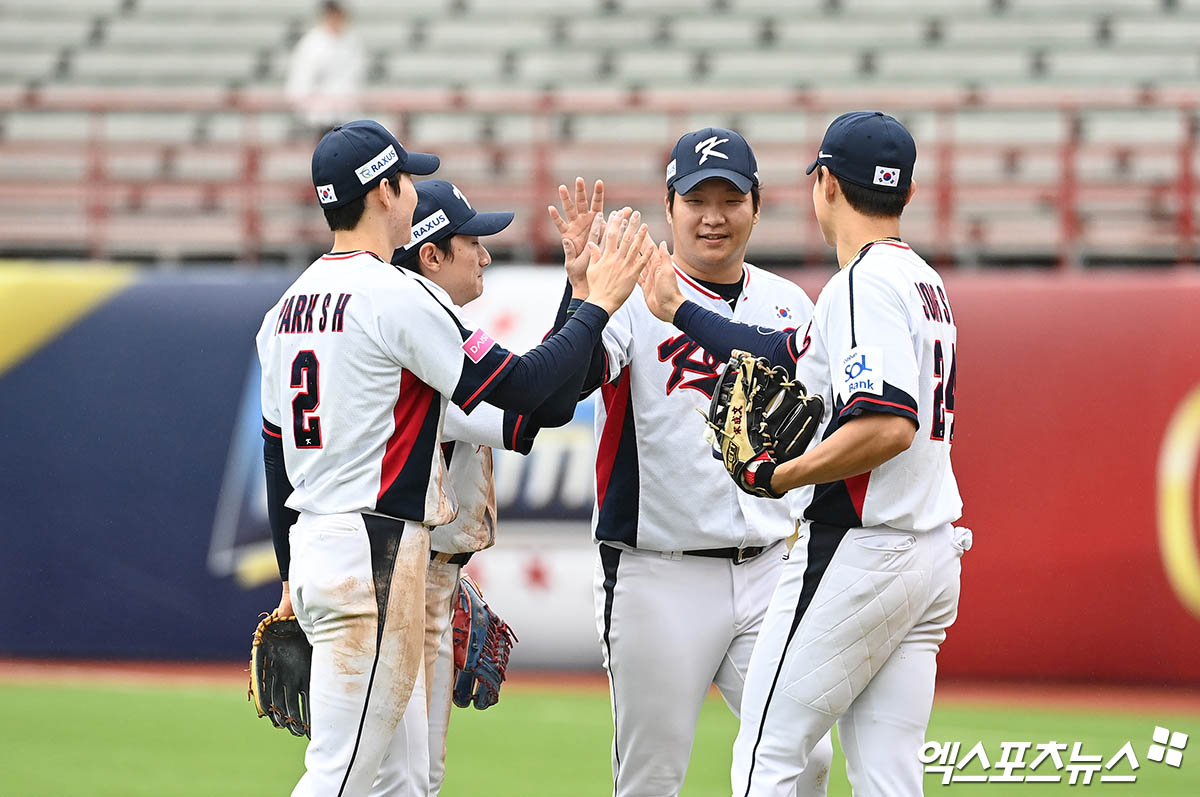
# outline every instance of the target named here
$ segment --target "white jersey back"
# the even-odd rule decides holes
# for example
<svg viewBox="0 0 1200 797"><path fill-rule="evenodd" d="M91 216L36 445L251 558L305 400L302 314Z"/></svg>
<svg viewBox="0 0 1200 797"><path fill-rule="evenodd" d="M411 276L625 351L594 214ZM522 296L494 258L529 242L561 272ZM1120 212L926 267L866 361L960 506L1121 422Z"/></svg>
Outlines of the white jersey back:
<svg viewBox="0 0 1200 797"><path fill-rule="evenodd" d="M787 503L748 496L735 486L705 438L705 419L722 363L673 326L656 318L648 309L641 291L636 291L612 317L602 336L608 367L596 409L596 506L592 520L596 540L621 542L639 548L668 551L766 545L788 536L793 530ZM684 297L735 321L778 329L803 328L811 319L812 303L799 285L747 264L735 311L725 300L676 269Z"/></svg>
<svg viewBox="0 0 1200 797"><path fill-rule="evenodd" d="M962 506L950 459L955 420L956 330L952 311L941 277L904 243L889 239L867 244L852 263L832 277L816 302L808 352L798 361L797 377L808 386L831 385L824 397L829 408L821 440L862 412L887 412L909 418L919 425L910 448L872 471L843 481L818 486L803 513L810 520L846 528L881 525L912 531L928 531L960 518Z"/></svg>
<svg viewBox="0 0 1200 797"><path fill-rule="evenodd" d="M438 448L447 396L469 413L486 395L513 358L482 331L465 327L452 310L414 277L366 251L323 256L307 268L266 315L256 340L262 368L262 403L265 434L282 438L286 471L294 490L286 505L294 509L317 514L365 512L436 525L453 519L456 502L448 489Z"/></svg>

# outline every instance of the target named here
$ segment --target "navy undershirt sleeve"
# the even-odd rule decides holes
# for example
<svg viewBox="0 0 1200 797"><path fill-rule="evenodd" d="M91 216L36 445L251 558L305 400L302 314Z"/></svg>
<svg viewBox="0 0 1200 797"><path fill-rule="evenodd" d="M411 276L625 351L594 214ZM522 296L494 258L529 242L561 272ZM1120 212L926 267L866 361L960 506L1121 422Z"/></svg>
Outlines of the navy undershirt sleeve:
<svg viewBox="0 0 1200 797"><path fill-rule="evenodd" d="M774 365L782 366L790 370L795 367L797 357L792 354L800 349L796 347L796 330L778 330L767 327L749 325L727 319L690 301L685 301L678 309L673 320L674 325L719 360L727 360L734 349L745 351L759 357L765 357Z"/></svg>
<svg viewBox="0 0 1200 797"><path fill-rule="evenodd" d="M298 512L287 507L285 503L293 491L293 487L287 477L281 437L270 433L264 424L263 436L264 440L263 451L266 482L268 518L272 534L272 539L281 580L287 582L290 563L290 547L288 534L291 527L298 519Z"/></svg>
<svg viewBox="0 0 1200 797"><path fill-rule="evenodd" d="M595 305L584 302L566 321L563 327L529 352L514 358L515 362L502 375L499 382L484 400L502 409L530 414L539 407L579 369L581 364L588 361L601 338L602 331L608 320L608 312Z"/></svg>
<svg viewBox="0 0 1200 797"><path fill-rule="evenodd" d="M590 361L583 361L563 384L551 394L549 398L533 412L529 419L538 428L560 427L570 422L574 416L576 406L580 398L581 389L590 367ZM583 304L583 300L572 298L569 284L551 335L557 332L565 323Z"/></svg>

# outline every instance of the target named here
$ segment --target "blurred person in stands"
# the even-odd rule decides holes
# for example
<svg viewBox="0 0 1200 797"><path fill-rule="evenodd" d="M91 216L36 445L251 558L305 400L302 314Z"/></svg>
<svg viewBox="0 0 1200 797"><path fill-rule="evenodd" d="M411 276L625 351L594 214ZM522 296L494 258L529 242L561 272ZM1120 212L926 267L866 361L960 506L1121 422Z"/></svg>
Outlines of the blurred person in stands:
<svg viewBox="0 0 1200 797"><path fill-rule="evenodd" d="M366 54L361 39L350 29L347 9L337 0L325 0L320 5L320 21L300 38L291 56L285 93L297 116L297 125L306 132L320 136L330 129L356 116L356 105L364 80L366 68Z"/></svg>

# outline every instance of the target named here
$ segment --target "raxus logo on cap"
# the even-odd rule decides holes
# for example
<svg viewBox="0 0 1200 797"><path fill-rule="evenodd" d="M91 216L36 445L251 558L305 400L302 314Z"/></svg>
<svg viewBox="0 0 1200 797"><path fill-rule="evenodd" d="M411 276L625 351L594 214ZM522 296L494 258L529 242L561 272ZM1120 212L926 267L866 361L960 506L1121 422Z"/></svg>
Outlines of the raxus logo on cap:
<svg viewBox="0 0 1200 797"><path fill-rule="evenodd" d="M879 111L855 111L838 116L829 126L821 143L817 158L805 171L810 174L819 166L824 166L840 179L870 189L906 194L910 190L916 157L916 147L911 135L898 120Z"/></svg>
<svg viewBox="0 0 1200 797"><path fill-rule="evenodd" d="M436 156L422 153L407 152L384 126L372 120L360 120L334 128L325 134L315 149L312 158L312 180L322 208L335 208L340 207L366 194L384 179L402 171L409 174L424 175L433 173L441 163Z"/></svg>
<svg viewBox="0 0 1200 797"><path fill-rule="evenodd" d="M433 179L415 183L418 201L413 215L414 220L410 242L393 254L392 262L399 265L405 261L414 249L425 243L434 243L454 235L485 236L496 234L508 227L514 217L513 212L479 212L474 209L463 192L455 185L445 180Z"/></svg>

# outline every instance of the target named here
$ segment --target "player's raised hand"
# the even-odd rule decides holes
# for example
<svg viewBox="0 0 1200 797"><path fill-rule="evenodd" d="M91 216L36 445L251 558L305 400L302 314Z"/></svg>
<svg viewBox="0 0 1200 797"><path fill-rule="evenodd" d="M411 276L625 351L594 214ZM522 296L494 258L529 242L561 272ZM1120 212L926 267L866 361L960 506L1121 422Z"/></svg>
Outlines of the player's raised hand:
<svg viewBox="0 0 1200 797"><path fill-rule="evenodd" d="M647 306L654 315L661 320L671 323L678 308L685 300L678 286L678 282L671 256L664 241L658 247L648 263L639 280Z"/></svg>
<svg viewBox="0 0 1200 797"><path fill-rule="evenodd" d="M650 260L653 249L645 245L648 238L648 226L641 223L641 213L627 208L609 217L601 246L590 242L587 247L591 255L591 261L587 272L590 293L588 301L605 309L611 314L623 304L632 291L642 271Z"/></svg>
<svg viewBox="0 0 1200 797"><path fill-rule="evenodd" d="M602 213L595 213L593 218L583 246L576 246L572 238L563 236L562 241L564 252L564 265L574 298L586 299L588 295L587 270L591 259L587 243L600 244L605 226L605 220Z"/></svg>
<svg viewBox="0 0 1200 797"><path fill-rule="evenodd" d="M566 185L559 185L559 195L562 206L561 212L553 205L548 206L548 212L562 239L570 241L576 255L583 253L589 240L593 240L590 235L593 222L597 217L603 218L604 192L604 184L600 179L595 182L590 200L587 195L585 180L581 177L577 177L574 184L574 197Z"/></svg>

